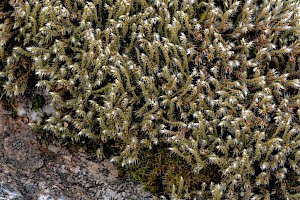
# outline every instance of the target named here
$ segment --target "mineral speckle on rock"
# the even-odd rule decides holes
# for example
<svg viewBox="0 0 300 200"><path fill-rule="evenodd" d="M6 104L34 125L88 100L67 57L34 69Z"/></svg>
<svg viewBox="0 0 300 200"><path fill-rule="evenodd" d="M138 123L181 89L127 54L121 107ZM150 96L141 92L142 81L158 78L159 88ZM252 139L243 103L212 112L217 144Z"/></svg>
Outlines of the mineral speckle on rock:
<svg viewBox="0 0 300 200"><path fill-rule="evenodd" d="M19 169L33 171L43 166L43 160L41 154L36 145L34 145L32 141L36 141L35 140L33 136L28 137L28 135L23 137L22 136L24 135L14 135L16 136L9 137L4 139L4 153L6 160L6 162L11 164L15 167Z"/></svg>
<svg viewBox="0 0 300 200"><path fill-rule="evenodd" d="M3 154L3 158L6 163L20 170L28 171L33 171L42 167L43 163L43 159L40 152L38 148L38 143L35 135L31 129L23 122L22 122L21 118L14 120L6 115L0 115L1 126L0 131L0 136L1 140L0 144L1 148L1 153ZM2 107L2 105L0 109L4 107Z"/></svg>

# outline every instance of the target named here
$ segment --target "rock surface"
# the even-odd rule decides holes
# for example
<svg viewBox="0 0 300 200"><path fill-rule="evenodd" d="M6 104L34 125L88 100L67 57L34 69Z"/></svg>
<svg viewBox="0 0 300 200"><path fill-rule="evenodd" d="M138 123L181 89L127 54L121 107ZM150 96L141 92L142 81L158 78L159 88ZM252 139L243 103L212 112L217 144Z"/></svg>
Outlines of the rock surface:
<svg viewBox="0 0 300 200"><path fill-rule="evenodd" d="M125 181L119 177L115 166L107 160L102 161L92 160L85 154L79 150L70 152L67 148L55 144L45 145L40 144L34 132L28 127L26 118L22 118L12 119L6 110L4 104L0 100L0 199L15 200L71 200L75 199L86 200L100 199L107 200L113 199L120 200L142 199L147 200L153 199L151 194L143 191L141 185Z"/></svg>

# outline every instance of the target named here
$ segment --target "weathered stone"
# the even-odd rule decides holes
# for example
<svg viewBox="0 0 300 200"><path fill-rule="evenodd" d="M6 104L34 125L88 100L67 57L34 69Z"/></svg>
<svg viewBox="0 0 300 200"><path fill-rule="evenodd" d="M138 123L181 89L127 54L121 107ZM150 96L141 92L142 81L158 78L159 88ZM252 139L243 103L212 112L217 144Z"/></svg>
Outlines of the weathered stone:
<svg viewBox="0 0 300 200"><path fill-rule="evenodd" d="M19 169L29 171L33 171L43 166L43 160L37 146L37 142L34 137L29 136L28 135L16 134L13 136L5 138L3 143L4 151L4 157L7 163L9 163L15 167Z"/></svg>
<svg viewBox="0 0 300 200"><path fill-rule="evenodd" d="M48 148L48 150L52 152L57 154L60 150L60 148L53 145L49 145Z"/></svg>

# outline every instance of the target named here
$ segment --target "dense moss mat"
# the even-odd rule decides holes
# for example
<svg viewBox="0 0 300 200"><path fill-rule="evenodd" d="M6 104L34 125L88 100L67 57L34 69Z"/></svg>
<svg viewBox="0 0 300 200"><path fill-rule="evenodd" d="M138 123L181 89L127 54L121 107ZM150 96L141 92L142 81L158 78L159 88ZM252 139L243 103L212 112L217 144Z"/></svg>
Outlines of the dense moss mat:
<svg viewBox="0 0 300 200"><path fill-rule="evenodd" d="M131 180L137 181L143 184L145 191L150 191L154 194L158 196L162 195L167 196L172 193L173 185L178 186L178 185L182 176L185 181L186 179L185 184L183 190L186 191L186 197L191 197L196 195L193 191L197 190L201 190L202 184L205 183L209 184L212 182L219 183L221 179L221 172L219 167L215 165L211 165L206 167L202 172L202 173L196 176L193 173L192 166L187 165L185 161L179 157L175 155L170 153L166 148L162 146L158 146L151 150L145 149L141 151L139 155L140 161L138 165L130 165L123 167L120 164L119 167L120 175L124 176L125 175Z"/></svg>
<svg viewBox="0 0 300 200"><path fill-rule="evenodd" d="M85 148L87 152L100 159L111 157L111 161L120 166L120 173L142 182L146 188L162 198L181 199L195 198L204 199L269 199L276 198L299 199L300 148L300 2L296 0L223 0L48 0L6 0L0 2L0 83L1 97L13 102L15 96L31 98L33 109L39 109L45 104L50 104L56 112L51 115L44 115L42 120L31 124L47 140L55 140Z"/></svg>

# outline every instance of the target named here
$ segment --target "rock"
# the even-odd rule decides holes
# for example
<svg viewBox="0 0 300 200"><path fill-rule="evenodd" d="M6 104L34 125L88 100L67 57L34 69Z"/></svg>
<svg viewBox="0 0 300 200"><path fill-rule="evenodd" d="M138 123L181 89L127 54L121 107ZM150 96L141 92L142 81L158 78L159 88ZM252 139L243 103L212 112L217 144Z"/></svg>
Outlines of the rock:
<svg viewBox="0 0 300 200"><path fill-rule="evenodd" d="M52 152L57 154L60 150L60 148L53 145L49 145L48 148L48 150Z"/></svg>
<svg viewBox="0 0 300 200"><path fill-rule="evenodd" d="M19 190L18 190L16 185L12 183L6 183L0 182L0 200L1 198L4 199L22 199L23 197L23 196Z"/></svg>
<svg viewBox="0 0 300 200"><path fill-rule="evenodd" d="M149 192L145 192L143 195L144 198L151 198L152 196L153 195Z"/></svg>
<svg viewBox="0 0 300 200"><path fill-rule="evenodd" d="M98 198L100 195L101 191L99 190L98 190L95 196L96 197Z"/></svg>
<svg viewBox="0 0 300 200"><path fill-rule="evenodd" d="M65 155L64 154L63 159L69 162L71 162L72 158L72 155Z"/></svg>
<svg viewBox="0 0 300 200"><path fill-rule="evenodd" d="M118 176L118 172L116 168L113 164L114 163L111 163L108 159L106 160L105 160L102 162L103 166L102 170L103 169L109 170L107 171L111 174L110 175L111 180L113 180L117 178Z"/></svg>
<svg viewBox="0 0 300 200"><path fill-rule="evenodd" d="M91 173L96 174L98 172L99 168L99 164L98 164L94 162L88 161L87 164L88 169L90 172Z"/></svg>
<svg viewBox="0 0 300 200"><path fill-rule="evenodd" d="M116 192L113 190L109 188L105 191L104 199L107 199L108 200L115 197L116 196Z"/></svg>
<svg viewBox="0 0 300 200"><path fill-rule="evenodd" d="M10 131L9 137L5 138L3 143L4 155L5 161L18 169L28 171L33 171L43 166L43 160L41 156L41 152L38 149L38 143L32 131L25 127L20 127L20 130L16 130L14 125Z"/></svg>

